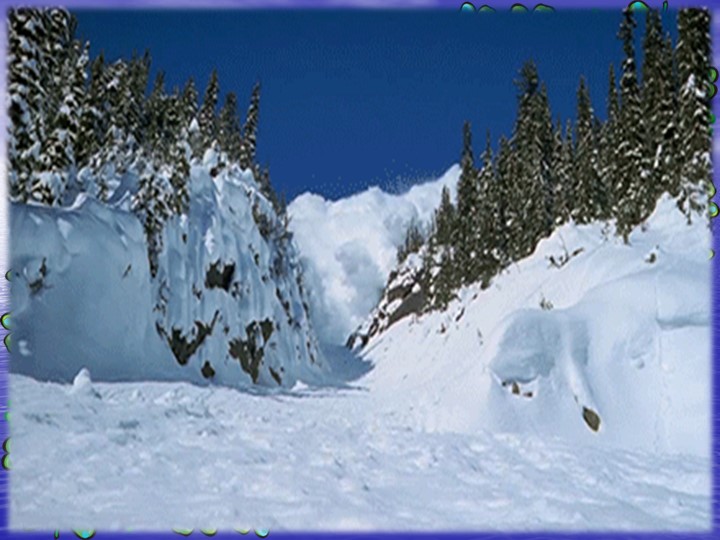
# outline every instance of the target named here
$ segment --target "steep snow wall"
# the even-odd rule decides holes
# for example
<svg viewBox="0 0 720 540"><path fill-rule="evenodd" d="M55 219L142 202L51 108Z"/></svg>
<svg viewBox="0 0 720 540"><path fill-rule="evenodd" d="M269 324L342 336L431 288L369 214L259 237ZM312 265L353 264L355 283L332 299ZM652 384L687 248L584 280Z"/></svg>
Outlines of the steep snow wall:
<svg viewBox="0 0 720 540"><path fill-rule="evenodd" d="M13 205L11 212L12 297L14 350L10 370L44 380L71 381L81 368L87 367L95 381L165 379L242 386L254 383L269 386L292 386L297 381L322 382L325 370L307 314L299 270L292 242L278 236L277 217L250 174L231 167L211 177L212 163L192 167L190 182L191 204L188 215L172 218L165 226L158 276L150 278L145 236L140 222L129 212L81 196L71 208L53 208L30 205Z"/></svg>

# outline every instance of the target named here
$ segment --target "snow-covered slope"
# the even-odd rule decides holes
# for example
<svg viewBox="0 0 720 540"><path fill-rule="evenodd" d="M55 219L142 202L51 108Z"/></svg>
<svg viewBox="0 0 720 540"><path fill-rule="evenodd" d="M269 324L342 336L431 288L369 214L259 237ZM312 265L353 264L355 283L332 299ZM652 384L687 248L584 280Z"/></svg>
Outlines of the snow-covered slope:
<svg viewBox="0 0 720 540"><path fill-rule="evenodd" d="M402 415L409 424L432 431L474 432L479 429L563 437L576 444L600 444L662 452L680 452L708 456L710 451L711 374L710 347L710 234L706 223L688 226L672 200L664 198L644 229L633 232L630 246L604 234L601 225L565 226L540 243L535 253L496 278L489 289L465 288L447 312L408 316L369 338L361 354L375 366L366 379L381 403ZM376 311L365 326L365 336L374 319L382 327L394 311L389 302L381 319ZM409 278L401 272L396 280Z"/></svg>
<svg viewBox="0 0 720 540"><path fill-rule="evenodd" d="M328 201L317 195L306 193L294 199L288 208L291 218L290 226L299 249L308 284L311 314L320 339L329 343L343 343L350 332L358 326L380 299L388 275L396 263L397 248L403 242L406 229L413 219L420 223L428 223L440 202L442 187L447 186L454 198L460 168L456 164L437 180L417 185L400 195L388 194L375 187L356 195L336 201Z"/></svg>
<svg viewBox="0 0 720 540"><path fill-rule="evenodd" d="M38 381L18 374L12 374L13 479L9 518L11 528L65 529L82 527L103 530L191 528L297 530L575 530L708 531L711 526L711 462L708 455L710 399L708 230L701 225L687 227L671 201L663 201L645 232L636 231L630 247L603 237L601 226L565 227L540 245L533 256L510 269L482 293L468 288L447 313L405 317L369 339L361 354L375 367L353 383L355 387L309 389L298 383L291 392L250 393L231 388L204 388L182 382L93 382L94 373L81 371L72 385ZM341 347L332 365L350 367L358 359ZM600 417L599 432L591 431L582 414L583 405ZM211 198L228 203L236 187L223 186ZM551 267L546 257L560 258L584 248L560 268ZM188 276L196 269L188 262Z"/></svg>
<svg viewBox="0 0 720 540"><path fill-rule="evenodd" d="M326 373L307 314L294 247L271 231L277 218L269 203L260 193L251 174L230 167L211 177L212 163L193 165L190 181L190 210L188 216L177 217L166 223L157 278L150 279L146 242L141 223L131 214L120 208L128 201L122 198L115 207L81 195L71 208L54 208L30 205L13 205L11 215L12 298L15 347L11 370L43 380L70 381L85 366L96 380L183 380L241 386L254 382L269 386L292 386L298 381L321 382Z"/></svg>

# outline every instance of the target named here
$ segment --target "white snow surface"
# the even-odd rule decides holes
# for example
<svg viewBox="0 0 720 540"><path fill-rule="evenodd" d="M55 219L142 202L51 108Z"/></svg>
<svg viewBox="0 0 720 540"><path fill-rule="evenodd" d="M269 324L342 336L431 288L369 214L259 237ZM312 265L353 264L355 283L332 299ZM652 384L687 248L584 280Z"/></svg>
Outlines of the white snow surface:
<svg viewBox="0 0 720 540"><path fill-rule="evenodd" d="M14 529L78 528L156 530L201 527L284 530L574 530L709 531L711 526L710 397L710 298L709 230L702 224L687 226L671 200L664 199L644 230L632 233L630 247L613 238L604 239L601 225L565 226L539 245L535 253L496 279L488 290L465 289L447 312L403 319L369 342L362 355L372 369L361 375L356 357L341 347L326 349L336 371L358 376L351 386L324 389L298 382L292 390L278 389L252 393L229 387L203 387L182 382L97 382L92 368L73 386L12 375L12 476L9 525ZM569 251L584 249L560 269L549 267L546 256L561 256L564 244ZM581 407L593 408L602 420L598 432L592 432L582 419ZM511 380L520 387L517 395L500 383ZM554 304L550 311L538 308L542 297Z"/></svg>
<svg viewBox="0 0 720 540"><path fill-rule="evenodd" d="M710 530L710 462L695 456L614 451L530 433L425 433L410 426L390 408L379 408L374 390L298 391L291 394L255 395L228 388L209 389L184 383L93 383L96 394L72 395L60 384L38 382L20 375L12 375L12 473L9 526L13 529L161 530L173 528L217 528L220 532L242 529L354 531L361 530L677 530Z"/></svg>
<svg viewBox="0 0 720 540"><path fill-rule="evenodd" d="M314 326L321 340L328 343L343 343L348 336L363 320L380 299L389 274L396 263L397 248L403 243L406 229L413 220L426 226L439 204L443 187L448 186L454 199L461 167L454 164L439 179L414 186L403 194L389 194L376 187L338 201L329 201L316 194L306 193L295 198L287 208L291 217L290 226L298 246L309 287L310 311Z"/></svg>
<svg viewBox="0 0 720 540"><path fill-rule="evenodd" d="M601 223L582 226L566 225L539 244L534 254L497 277L487 290L465 287L446 312L405 318L370 340L362 355L375 366L364 381L375 390L378 403L384 403L416 429L424 431L473 433L481 429L564 439L576 444L639 450L657 453L684 453L709 458L711 449L711 294L710 231L705 221L688 226L672 199L664 197L644 229L635 229L628 245L611 235L605 240ZM600 417L600 429L595 433L583 419L584 407ZM548 258L560 259L566 251L583 250L560 268L551 267ZM543 299L553 305L550 310L539 307Z"/></svg>

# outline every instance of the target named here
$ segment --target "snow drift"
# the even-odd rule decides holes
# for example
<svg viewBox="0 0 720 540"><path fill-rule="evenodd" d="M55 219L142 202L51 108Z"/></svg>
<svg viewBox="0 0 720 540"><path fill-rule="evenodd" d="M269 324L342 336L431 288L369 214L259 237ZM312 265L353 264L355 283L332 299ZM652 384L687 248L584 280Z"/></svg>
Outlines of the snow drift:
<svg viewBox="0 0 720 540"><path fill-rule="evenodd" d="M393 315L402 302L387 296L364 324L349 345L360 348L363 357L375 365L367 380L389 404L419 429L470 432L481 429L565 438L580 444L602 444L667 453L689 453L709 457L711 432L710 267L709 256L710 236L706 221L688 226L671 198L663 198L647 224L633 233L628 246L608 234L601 224L562 227L538 246L534 254L495 278L490 288L465 287L446 312L398 317ZM408 262L394 277L387 290L412 291Z"/></svg>
<svg viewBox="0 0 720 540"><path fill-rule="evenodd" d="M299 268L293 245L288 239L278 237L277 216L250 174L235 167L212 173L212 155L205 163L193 165L190 180L190 209L187 216L173 217L164 228L157 277L150 278L145 235L138 218L122 209L128 199L116 194L117 205L105 205L81 194L72 207L58 208L17 204L11 208L14 340L15 344L10 370L44 380L71 382L81 368L88 368L95 381L186 380L202 384L209 382L243 387L254 382L266 386L293 386L298 380L321 382L326 372L307 313Z"/></svg>

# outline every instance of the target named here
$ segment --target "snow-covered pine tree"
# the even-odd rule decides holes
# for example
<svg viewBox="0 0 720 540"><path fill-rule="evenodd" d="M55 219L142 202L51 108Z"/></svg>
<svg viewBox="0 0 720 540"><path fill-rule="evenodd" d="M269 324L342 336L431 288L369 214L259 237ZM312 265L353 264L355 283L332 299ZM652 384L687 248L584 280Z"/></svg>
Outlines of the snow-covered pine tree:
<svg viewBox="0 0 720 540"><path fill-rule="evenodd" d="M36 173L40 171L41 146L45 136L45 118L46 90L40 83L44 57L43 44L46 34L42 13L36 9L21 8L8 11L8 113L9 117L8 148L10 196L12 200L26 202L30 196L30 189Z"/></svg>
<svg viewBox="0 0 720 540"><path fill-rule="evenodd" d="M433 222L427 243L428 247L423 260L423 277L427 303L429 309L444 309L452 296L452 291L459 285L453 261L453 248L452 244L456 220L456 210L451 200L449 189L444 185L441 194L441 202L434 215Z"/></svg>
<svg viewBox="0 0 720 540"><path fill-rule="evenodd" d="M187 213L189 206L189 194L188 183L190 172L190 159L192 152L190 145L188 129L183 119L182 102L182 97L176 88L173 95L165 99L166 107L163 115L164 135L163 147L166 153L162 156L162 160L170 168L170 180L173 190L170 199L171 210L176 214Z"/></svg>
<svg viewBox="0 0 720 540"><path fill-rule="evenodd" d="M537 68L534 62L530 61L525 63L520 72L520 77L515 83L518 89L518 113L512 140L514 151L510 161L511 169L517 170L517 177L510 171L510 178L515 177L513 198L519 202L519 222L514 223L511 229L511 238L517 251L515 258L521 258L531 253L539 239L550 234L553 226L552 177L550 166L552 159L552 121L546 89L540 82Z"/></svg>
<svg viewBox="0 0 720 540"><path fill-rule="evenodd" d="M199 156L203 150L209 148L217 138L217 120L216 111L219 94L219 84L217 70L214 69L211 74L203 96L203 101L198 113L198 122L200 131L202 150L196 149L195 149Z"/></svg>
<svg viewBox="0 0 720 540"><path fill-rule="evenodd" d="M634 40L634 31L636 24L632 10L626 8L618 36L622 40L625 56L620 84L620 99L621 103L619 129L618 166L614 189L615 201L613 214L617 219L617 233L622 236L625 242L629 242L629 235L632 229L641 222L641 218L648 203L646 192L646 181L643 175L642 164L644 133L640 92L637 80Z"/></svg>
<svg viewBox="0 0 720 540"><path fill-rule="evenodd" d="M192 76L186 83L183 89L181 99L180 118L183 128L187 130L187 139L190 145L192 157L203 157L199 154L202 150L202 140L198 120L198 93Z"/></svg>
<svg viewBox="0 0 720 540"><path fill-rule="evenodd" d="M522 232L522 206L524 202L524 195L518 179L519 175L517 163L518 159L517 154L514 153L510 142L505 136L501 136L499 143L497 159L498 193L497 197L498 205L498 217L496 245L503 266L515 260L520 250L518 246Z"/></svg>
<svg viewBox="0 0 720 540"><path fill-rule="evenodd" d="M607 110L607 118L602 127L599 144L599 162L600 167L599 178L606 196L604 207L598 217L607 220L613 216L616 195L615 190L619 183L618 174L618 163L619 159L618 150L620 142L620 112L615 71L614 65L610 63L609 70L608 95L606 104Z"/></svg>
<svg viewBox="0 0 720 540"><path fill-rule="evenodd" d="M577 92L577 117L575 127L575 142L573 178L574 182L573 191L572 217L576 223L587 223L593 220L600 212L599 204L597 200L599 179L597 175L598 169L595 147L593 124L595 119L588 87L583 76L581 76Z"/></svg>
<svg viewBox="0 0 720 540"><path fill-rule="evenodd" d="M45 27L42 49L42 67L38 82L44 88L44 136L41 141L41 151L39 165L42 172L34 175L31 187L31 194L33 199L44 204L51 205L60 203L67 186L70 169L75 163L74 151L79 129L80 106L83 100L87 58L86 52L74 38L76 21L66 10L53 8L40 11L41 24Z"/></svg>
<svg viewBox="0 0 720 540"><path fill-rule="evenodd" d="M255 162L256 144L259 116L260 92L260 84L256 83L253 88L249 106L242 132L242 144L240 154L240 166L244 169L251 169Z"/></svg>
<svg viewBox="0 0 720 540"><path fill-rule="evenodd" d="M676 197L679 192L679 173L677 169L677 156L679 145L678 114L677 99L677 72L675 64L675 53L670 35L667 35L663 42L663 49L660 56L662 79L661 102L658 114L658 121L662 128L660 135L661 150L658 154L657 164L660 171L660 191L668 191L671 195Z"/></svg>
<svg viewBox="0 0 720 540"><path fill-rule="evenodd" d="M496 240L499 233L498 229L499 221L498 189L499 187L495 167L490 134L489 129L486 135L486 147L481 157L482 167L478 174L478 181L479 203L476 236L476 244L480 261L480 276L483 286L487 286L492 278L500 269L501 262L496 249Z"/></svg>
<svg viewBox="0 0 720 540"><path fill-rule="evenodd" d="M678 64L678 72L680 80L679 107L680 153L679 151L680 195L677 203L691 223L693 213L702 213L708 208L708 184L710 180L711 168L710 158L711 140L709 133L709 111L706 79L709 73L710 37L710 15L706 9L681 9L678 15L678 30L679 38L677 50Z"/></svg>
<svg viewBox="0 0 720 540"><path fill-rule="evenodd" d="M664 149L662 137L667 125L666 120L661 117L661 112L665 98L664 93L667 88L665 82L671 73L664 73L664 63L662 57L664 53L664 43L662 35L662 24L659 12L653 9L647 12L646 18L645 35L643 43L643 64L642 104L643 116L646 122L645 141L643 155L643 170L647 171L646 181L650 190L647 196L656 201L662 190L661 182L663 175L662 166Z"/></svg>
<svg viewBox="0 0 720 540"><path fill-rule="evenodd" d="M106 123L107 119L105 87L104 82L105 78L104 74L105 66L104 56L101 52L90 64L90 71L89 84L85 94L80 120L80 129L78 137L76 156L78 167L89 165L92 157L96 154L103 145L107 129Z"/></svg>
<svg viewBox="0 0 720 540"><path fill-rule="evenodd" d="M546 86L543 82L538 95L535 116L535 121L537 128L537 133L536 137L539 150L540 161L539 166L540 193L542 194L540 210L540 221L538 225L538 239L549 236L553 232L557 211L554 197L555 191L555 175L552 169L554 159L553 152L553 129L552 118Z"/></svg>
<svg viewBox="0 0 720 540"><path fill-rule="evenodd" d="M260 188L261 193L270 201L274 209L279 213L281 212L281 206L278 197L271 184L268 166L262 167L256 161L256 153L257 135L259 124L259 118L260 96L261 86L259 82L253 87L245 122L242 128L242 135L240 143L239 156L239 164L242 169L247 170L251 170Z"/></svg>
<svg viewBox="0 0 720 540"><path fill-rule="evenodd" d="M269 165L262 167L258 164L255 164L254 169L254 175L260 187L260 191L270 202L273 208L278 215L283 215L281 204L273 187L271 182Z"/></svg>
<svg viewBox="0 0 720 540"><path fill-rule="evenodd" d="M237 106L237 98L235 92L228 92L225 97L225 101L219 115L218 130L218 138L220 146L228 156L231 162L239 162L241 145L242 141L240 123Z"/></svg>
<svg viewBox="0 0 720 540"><path fill-rule="evenodd" d="M425 298L424 310L429 310L433 308L434 288L434 279L437 267L436 221L433 215L428 232L425 248L422 253L422 265L418 281Z"/></svg>
<svg viewBox="0 0 720 540"><path fill-rule="evenodd" d="M440 247L440 261L433 280L433 290L434 294L432 300L434 309L445 310L450 302L455 298L455 291L457 287L458 278L455 264L449 247Z"/></svg>
<svg viewBox="0 0 720 540"><path fill-rule="evenodd" d="M172 213L172 187L165 176L158 173L157 167L147 155L141 149L135 165L139 174L138 190L132 198L132 210L138 217L143 225L147 241L148 255L151 276L156 278L159 267L158 257L163 245L162 234L165 222Z"/></svg>
<svg viewBox="0 0 720 540"><path fill-rule="evenodd" d="M441 201L435 215L436 229L435 237L437 246L451 246L453 232L456 220L456 216L455 208L451 200L449 189L444 185L441 194Z"/></svg>
<svg viewBox="0 0 720 540"><path fill-rule="evenodd" d="M557 209L555 201L555 182L556 174L553 168L554 156L552 112L550 110L550 100L548 99L547 86L543 83L540 87L540 93L538 97L537 117L538 131L538 144L540 148L540 176L542 197L541 220L539 232L542 238L550 236L555 228L555 221L557 217Z"/></svg>
<svg viewBox="0 0 720 540"><path fill-rule="evenodd" d="M58 104L49 122L49 133L45 154L45 172L55 179L49 186L54 190L53 201L59 203L72 175L76 173L76 151L78 147L82 106L85 100L85 86L87 74L88 54L88 45L82 46L76 39L67 43L61 62L58 64L60 83L57 87L58 97L52 101Z"/></svg>
<svg viewBox="0 0 720 540"><path fill-rule="evenodd" d="M134 54L129 65L127 85L127 93L129 97L126 112L129 117L129 133L138 145L143 145L145 134L147 130L147 117L145 109L146 103L146 97L151 61L150 53L147 49L142 57L138 56Z"/></svg>
<svg viewBox="0 0 720 540"><path fill-rule="evenodd" d="M167 145L175 141L167 141L168 134L166 124L166 117L168 113L168 97L166 94L164 85L165 75L164 71L159 71L156 76L154 83L146 104L146 127L145 140L146 146L152 153L167 154Z"/></svg>
<svg viewBox="0 0 720 540"><path fill-rule="evenodd" d="M569 134L567 140L563 133L563 126L561 120L558 118L554 132L553 141L554 150L553 153L553 169L555 176L555 187L556 215L555 224L558 225L564 224L570 220L573 207L574 194L574 187L572 183L573 173L572 150L572 124L568 120L568 126Z"/></svg>
<svg viewBox="0 0 720 540"><path fill-rule="evenodd" d="M106 115L107 115L106 130L102 147L97 158L98 167L96 171L97 175L106 182L116 174L121 174L125 172L134 158L134 153L136 149L135 141L130 132L130 117L127 110L132 107L130 103L132 99L129 88L129 81L128 64L121 59L108 66L104 73L104 84L107 102Z"/></svg>
<svg viewBox="0 0 720 540"><path fill-rule="evenodd" d="M403 242L398 248L397 253L397 263L400 264L406 260L411 253L417 253L422 247L425 240L423 234L419 225L415 219L412 219L406 230Z"/></svg>
<svg viewBox="0 0 720 540"><path fill-rule="evenodd" d="M184 126L189 129L191 122L196 118L198 110L198 93L193 79L191 76L187 81L182 91L180 109L181 112L180 117Z"/></svg>
<svg viewBox="0 0 720 540"><path fill-rule="evenodd" d="M454 248L455 262L461 284L469 284L479 280L481 267L477 236L479 231L480 207L480 199L478 179L478 172L474 164L474 156L472 146L471 124L465 121L463 128L463 148L461 156L461 172L457 188L457 211L455 223L452 233L452 244Z"/></svg>

